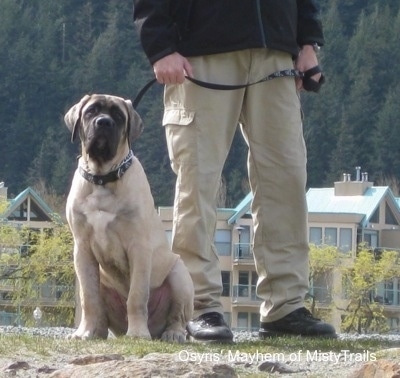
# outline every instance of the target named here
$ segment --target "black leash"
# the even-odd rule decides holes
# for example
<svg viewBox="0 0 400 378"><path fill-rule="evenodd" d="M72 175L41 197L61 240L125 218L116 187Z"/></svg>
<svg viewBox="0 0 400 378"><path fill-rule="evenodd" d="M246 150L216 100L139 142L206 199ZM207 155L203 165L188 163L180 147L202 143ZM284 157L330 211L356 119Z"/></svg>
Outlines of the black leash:
<svg viewBox="0 0 400 378"><path fill-rule="evenodd" d="M304 74L297 70L292 69L277 71L256 82L245 84L233 85L229 85L205 82L200 80L189 77L185 77L192 82L200 86L208 89L221 90L236 90L241 89L280 77L304 77Z"/></svg>
<svg viewBox="0 0 400 378"><path fill-rule="evenodd" d="M277 78L284 77L298 77L303 79L303 86L306 91L318 92L325 79L323 74L318 82L310 78L314 75L321 72L321 69L318 65L304 72L301 72L295 69L290 69L277 71L256 82L245 84L234 85L226 84L211 83L203 81L186 76L185 78L197 85L208 89L219 90L236 90L241 89L264 82ZM155 77L142 87L132 102L133 107L136 108L145 94L156 81Z"/></svg>

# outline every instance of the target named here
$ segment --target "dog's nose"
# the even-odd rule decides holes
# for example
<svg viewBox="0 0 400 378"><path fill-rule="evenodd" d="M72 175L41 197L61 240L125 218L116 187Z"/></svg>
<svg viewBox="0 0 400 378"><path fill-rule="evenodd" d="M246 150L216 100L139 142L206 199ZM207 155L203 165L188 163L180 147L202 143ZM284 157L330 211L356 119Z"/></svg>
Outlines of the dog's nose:
<svg viewBox="0 0 400 378"><path fill-rule="evenodd" d="M109 127L113 125L113 122L111 118L110 117L102 116L97 118L95 124L99 127Z"/></svg>

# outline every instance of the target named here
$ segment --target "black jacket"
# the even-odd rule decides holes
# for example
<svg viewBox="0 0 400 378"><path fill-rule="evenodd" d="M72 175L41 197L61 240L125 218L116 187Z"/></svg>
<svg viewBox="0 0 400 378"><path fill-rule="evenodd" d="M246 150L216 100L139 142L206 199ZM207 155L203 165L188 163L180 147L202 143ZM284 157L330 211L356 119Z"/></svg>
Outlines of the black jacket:
<svg viewBox="0 0 400 378"><path fill-rule="evenodd" d="M148 59L153 63L165 56L177 51L184 56L195 56L212 54L252 48L264 47L286 51L294 56L298 54L299 46L306 44L323 44L323 35L318 13L318 9L314 0L133 0L134 6L134 20L140 35L141 42Z"/></svg>

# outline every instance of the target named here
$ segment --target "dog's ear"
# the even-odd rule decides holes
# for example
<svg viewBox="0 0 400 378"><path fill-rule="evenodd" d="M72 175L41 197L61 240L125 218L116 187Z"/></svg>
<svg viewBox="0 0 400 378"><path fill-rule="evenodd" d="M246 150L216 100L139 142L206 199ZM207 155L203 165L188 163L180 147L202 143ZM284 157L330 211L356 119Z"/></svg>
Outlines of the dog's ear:
<svg viewBox="0 0 400 378"><path fill-rule="evenodd" d="M91 96L89 95L85 95L80 101L80 102L71 107L67 113L65 115L64 120L66 125L70 131L72 135L71 138L71 142L74 142L76 138L78 130L79 130L81 120L82 110L84 106L89 100Z"/></svg>
<svg viewBox="0 0 400 378"><path fill-rule="evenodd" d="M130 144L136 139L139 137L142 132L144 128L144 125L141 118L138 113L137 113L133 107L131 100L125 100L125 104L128 112L127 129L128 139Z"/></svg>

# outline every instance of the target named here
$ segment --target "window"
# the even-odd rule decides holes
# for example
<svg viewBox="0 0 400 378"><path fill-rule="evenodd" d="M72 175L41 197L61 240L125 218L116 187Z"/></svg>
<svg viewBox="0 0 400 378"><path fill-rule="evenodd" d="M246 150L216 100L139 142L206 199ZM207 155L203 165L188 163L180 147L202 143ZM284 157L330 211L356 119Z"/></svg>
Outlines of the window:
<svg viewBox="0 0 400 378"><path fill-rule="evenodd" d="M254 271L239 271L238 280L238 285L237 296L243 298L247 298L252 300L259 300L256 294L256 288L258 277L257 273Z"/></svg>
<svg viewBox="0 0 400 378"><path fill-rule="evenodd" d="M378 223L380 222L379 211L379 207L378 207L370 218L369 221L371 223Z"/></svg>
<svg viewBox="0 0 400 378"><path fill-rule="evenodd" d="M7 218L10 220L18 220L25 221L29 220L40 221L51 221L50 217L37 205L35 201L28 198L23 202L22 202L20 206L14 210L12 214Z"/></svg>
<svg viewBox="0 0 400 378"><path fill-rule="evenodd" d="M368 243L369 246L373 248L377 248L378 246L378 237L377 232L366 232L364 235L364 242Z"/></svg>
<svg viewBox="0 0 400 378"><path fill-rule="evenodd" d="M315 300L321 303L327 304L331 302L331 294L329 284L331 281L331 272L325 272L327 273L317 275L312 278L310 284L310 293Z"/></svg>
<svg viewBox="0 0 400 378"><path fill-rule="evenodd" d="M251 245L250 240L250 227L245 225L241 226L239 226L236 228L238 232L238 243L235 247L235 257L239 257L239 259L243 258L247 259L252 257Z"/></svg>
<svg viewBox="0 0 400 378"><path fill-rule="evenodd" d="M249 295L249 280L250 272L248 271L239 271L238 287L239 289L238 291L239 297L248 297Z"/></svg>
<svg viewBox="0 0 400 378"><path fill-rule="evenodd" d="M250 331L255 332L259 330L260 326L260 316L258 312L256 313L250 312L239 312L238 315L237 327L239 330L246 331ZM250 318L250 322L249 324L249 320ZM249 328L250 325L250 330Z"/></svg>
<svg viewBox="0 0 400 378"><path fill-rule="evenodd" d="M255 332L259 330L260 326L260 315L257 311L257 313L251 313L251 331Z"/></svg>
<svg viewBox="0 0 400 378"><path fill-rule="evenodd" d="M246 312L240 312L238 313L238 317L237 326L239 330L242 330L247 331L248 329L248 313Z"/></svg>
<svg viewBox="0 0 400 378"><path fill-rule="evenodd" d="M251 274L251 299L253 300L257 300L259 299L256 294L257 283L258 279L258 274L254 271L252 271Z"/></svg>
<svg viewBox="0 0 400 378"><path fill-rule="evenodd" d="M390 317L388 318L387 319L387 323L388 325L390 330L395 331L399 331L400 329L400 319L398 318L394 318Z"/></svg>
<svg viewBox="0 0 400 378"><path fill-rule="evenodd" d="M394 225L398 225L398 223L395 216L394 215L392 211L388 205L389 204L386 204L385 211L385 223L388 224Z"/></svg>
<svg viewBox="0 0 400 378"><path fill-rule="evenodd" d="M215 245L219 256L230 256L231 254L231 231L229 230L216 230L215 237Z"/></svg>
<svg viewBox="0 0 400 378"><path fill-rule="evenodd" d="M225 321L228 326L231 327L231 313L229 312L224 312L223 315Z"/></svg>
<svg viewBox="0 0 400 378"><path fill-rule="evenodd" d="M310 227L310 229L309 242L316 245L321 245L322 241L322 228L320 227Z"/></svg>
<svg viewBox="0 0 400 378"><path fill-rule="evenodd" d="M384 303L390 305L394 304L393 303L394 295L394 282L392 281L386 281L384 287Z"/></svg>
<svg viewBox="0 0 400 378"><path fill-rule="evenodd" d="M0 311L0 324L4 326L10 325L14 325L14 327L17 323L18 314L14 313L6 312L4 311Z"/></svg>
<svg viewBox="0 0 400 378"><path fill-rule="evenodd" d="M347 252L351 251L352 247L352 229L350 228L340 228L339 235L339 248L341 252Z"/></svg>
<svg viewBox="0 0 400 378"><path fill-rule="evenodd" d="M223 271L221 272L222 280L222 287L223 287L221 296L228 297L230 296L231 276L229 271Z"/></svg>
<svg viewBox="0 0 400 378"><path fill-rule="evenodd" d="M326 228L325 229L325 244L332 246L337 246L337 228L334 228L328 227Z"/></svg>
<svg viewBox="0 0 400 378"><path fill-rule="evenodd" d="M400 278L397 278L397 290L395 294L396 294L395 297L396 300L395 304L399 306L400 304Z"/></svg>
<svg viewBox="0 0 400 378"><path fill-rule="evenodd" d="M373 299L376 302L386 305L390 305L399 306L400 304L400 278L394 278L394 279L379 283L376 288Z"/></svg>

